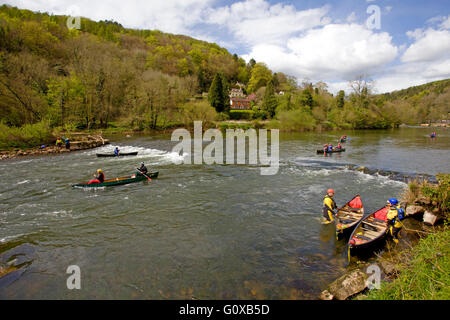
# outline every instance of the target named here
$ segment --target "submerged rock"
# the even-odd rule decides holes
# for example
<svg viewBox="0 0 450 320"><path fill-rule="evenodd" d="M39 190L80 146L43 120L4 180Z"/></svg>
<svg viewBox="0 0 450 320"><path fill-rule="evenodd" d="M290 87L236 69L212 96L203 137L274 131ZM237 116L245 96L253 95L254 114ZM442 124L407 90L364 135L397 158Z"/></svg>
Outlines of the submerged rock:
<svg viewBox="0 0 450 320"><path fill-rule="evenodd" d="M367 288L367 284L366 282L368 278L367 274L358 269L346 274L335 281L330 285L328 290L331 295L335 298L339 300L344 300L356 294L361 292Z"/></svg>

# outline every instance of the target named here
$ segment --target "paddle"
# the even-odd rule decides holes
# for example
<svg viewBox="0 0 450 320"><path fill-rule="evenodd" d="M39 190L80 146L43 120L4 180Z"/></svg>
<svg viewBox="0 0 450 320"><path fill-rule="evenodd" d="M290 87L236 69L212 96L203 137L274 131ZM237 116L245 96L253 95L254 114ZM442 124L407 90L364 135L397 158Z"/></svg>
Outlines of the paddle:
<svg viewBox="0 0 450 320"><path fill-rule="evenodd" d="M141 171L141 175L142 174L150 181L152 181L152 179L150 178L145 174L138 168L136 168L140 173Z"/></svg>

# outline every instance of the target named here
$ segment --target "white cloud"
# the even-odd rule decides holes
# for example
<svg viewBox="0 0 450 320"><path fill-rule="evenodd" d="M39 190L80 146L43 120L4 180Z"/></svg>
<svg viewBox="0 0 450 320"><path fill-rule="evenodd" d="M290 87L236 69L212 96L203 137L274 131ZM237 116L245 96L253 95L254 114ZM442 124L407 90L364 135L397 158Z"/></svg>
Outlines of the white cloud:
<svg viewBox="0 0 450 320"><path fill-rule="evenodd" d="M127 27L145 29L157 29L173 33L189 33L194 25L202 21L203 11L210 6L213 0L153 0L149 1L141 0L129 0L125 2L118 0L104 0L100 1L84 0L79 0L75 2L71 0L7 0L8 4L21 8L25 8L36 11L47 11L56 14L70 14L77 13L82 16L95 20L114 20L122 24Z"/></svg>
<svg viewBox="0 0 450 320"><path fill-rule="evenodd" d="M290 35L318 26L328 24L331 20L326 15L329 10L327 6L308 10L297 11L295 7L291 5L286 5L279 3L271 5L265 0L245 0L231 5L209 10L207 20L208 23L221 25L232 33L236 41L247 44L256 45L263 43L283 43Z"/></svg>
<svg viewBox="0 0 450 320"><path fill-rule="evenodd" d="M401 59L403 62L407 62L430 61L449 56L450 52L450 30L437 30L430 28L424 31L419 28L412 32L408 32L407 35L416 40L406 50Z"/></svg>
<svg viewBox="0 0 450 320"><path fill-rule="evenodd" d="M445 18L444 16L443 22L440 25L441 28L446 29L450 29L450 15Z"/></svg>
<svg viewBox="0 0 450 320"><path fill-rule="evenodd" d="M381 68L386 64L394 60L397 56L398 48L391 43L391 37L386 33L376 33L358 24L331 24L322 28L309 30L305 35L289 39L286 47L260 44L254 47L248 56L267 63L272 68L282 71L300 78L308 77L314 79L349 79L359 74L372 72Z"/></svg>

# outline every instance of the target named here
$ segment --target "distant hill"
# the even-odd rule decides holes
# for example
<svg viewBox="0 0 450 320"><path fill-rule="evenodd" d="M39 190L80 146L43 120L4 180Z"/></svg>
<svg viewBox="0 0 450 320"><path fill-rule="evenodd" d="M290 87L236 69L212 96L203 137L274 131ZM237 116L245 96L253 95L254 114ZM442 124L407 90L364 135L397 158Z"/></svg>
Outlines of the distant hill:
<svg viewBox="0 0 450 320"><path fill-rule="evenodd" d="M388 93L383 94L388 100L405 99L415 96L420 96L427 95L431 93L439 94L443 94L450 85L450 79L444 79L446 80L441 80L427 83L422 85L417 86L413 86L405 89L395 91Z"/></svg>

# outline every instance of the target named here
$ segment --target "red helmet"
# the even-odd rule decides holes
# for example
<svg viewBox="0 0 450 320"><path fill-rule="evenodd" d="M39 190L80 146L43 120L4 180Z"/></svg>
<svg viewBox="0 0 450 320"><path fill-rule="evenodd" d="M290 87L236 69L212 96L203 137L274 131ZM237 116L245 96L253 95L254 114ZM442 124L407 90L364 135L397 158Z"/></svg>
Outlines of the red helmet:
<svg viewBox="0 0 450 320"><path fill-rule="evenodd" d="M329 189L328 188L327 193L333 193L334 194L335 193L333 189Z"/></svg>

